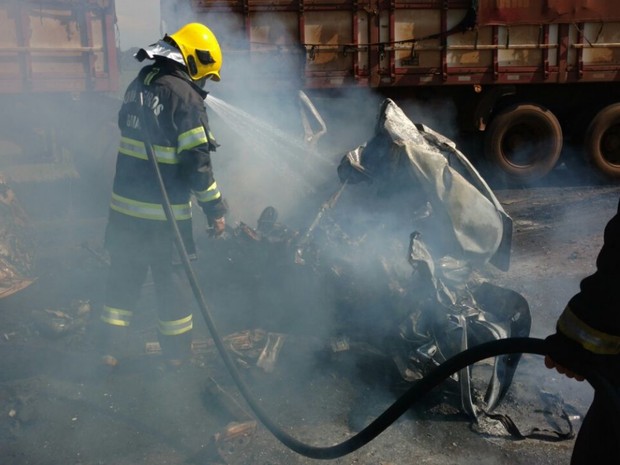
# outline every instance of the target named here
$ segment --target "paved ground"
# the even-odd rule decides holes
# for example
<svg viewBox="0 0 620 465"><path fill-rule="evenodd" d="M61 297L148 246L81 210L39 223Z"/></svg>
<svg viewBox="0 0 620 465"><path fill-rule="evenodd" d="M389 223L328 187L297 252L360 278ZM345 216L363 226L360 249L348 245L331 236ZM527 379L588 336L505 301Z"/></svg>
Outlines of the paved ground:
<svg viewBox="0 0 620 465"><path fill-rule="evenodd" d="M42 213L38 222L38 281L27 289L0 302L0 461L3 465L102 464L138 464L161 465L225 463L254 464L308 464L318 462L288 450L259 423L251 437L231 434L226 442L223 432L233 421L244 421L243 413L250 411L237 392L215 349L207 341L209 335L197 314L197 354L194 366L175 374L160 370L157 353L147 353L147 343L155 341L153 324L147 312L135 325L131 359L114 374L101 374L92 363L89 304L95 307L101 302L101 279L106 268L97 253L104 220L69 214L60 219ZM491 281L521 293L528 300L533 320L532 337L548 336L567 299L578 289L579 280L592 271L606 221L612 216L619 198L617 186L578 187L565 186L533 189L497 190L498 197L515 222L511 271L489 273ZM241 375L265 410L286 433L315 446L330 446L351 437L351 412L359 412L363 403L361 422L369 421L393 401L402 386L394 382L396 372L382 358L350 352L326 355L321 340L300 336L287 338L273 371L268 372L253 365L257 354L245 346L247 369L241 364ZM354 465L438 464L568 464L573 440L553 442L543 430L543 439L515 439L499 426L481 433L454 405L448 392L411 410L371 443L333 463ZM560 412L566 412L576 430L592 395L591 388L585 383L570 382L543 368L541 357L524 355L509 393L498 410L509 415L524 434L535 428L567 432L568 424L561 419ZM242 329L245 321L257 322L259 316L235 315L220 307L216 291L207 286L212 310L223 334ZM230 393L232 406L215 401L207 388L211 382ZM251 305L251 297L229 294L230 298ZM147 285L143 306L147 309L152 302Z"/></svg>

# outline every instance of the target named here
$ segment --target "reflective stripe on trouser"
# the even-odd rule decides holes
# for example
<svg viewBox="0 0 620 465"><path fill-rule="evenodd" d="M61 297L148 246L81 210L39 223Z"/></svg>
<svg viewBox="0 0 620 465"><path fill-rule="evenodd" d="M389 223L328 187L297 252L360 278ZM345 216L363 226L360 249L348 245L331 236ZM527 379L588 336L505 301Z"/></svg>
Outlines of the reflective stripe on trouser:
<svg viewBox="0 0 620 465"><path fill-rule="evenodd" d="M117 326L129 326L131 321L132 315L132 311L115 308L105 305L104 304L101 316L101 320L106 323L110 325Z"/></svg>
<svg viewBox="0 0 620 465"><path fill-rule="evenodd" d="M137 262L131 259L131 253L114 251L110 253L111 265L108 272L104 305L101 313L97 345L101 355L111 355L118 358L122 358L128 355L129 347L128 348L129 327L135 309L148 271L148 266L144 263Z"/></svg>
<svg viewBox="0 0 620 465"><path fill-rule="evenodd" d="M192 314L180 319L172 321L165 321L159 320L158 325L158 329L160 333L165 336L174 336L182 334L187 332L191 330L193 326Z"/></svg>
<svg viewBox="0 0 620 465"><path fill-rule="evenodd" d="M185 359L191 355L192 324L192 314L180 319L164 321L160 319L158 323L158 339L161 346L164 357L170 359Z"/></svg>
<svg viewBox="0 0 620 465"><path fill-rule="evenodd" d="M111 309L135 312L143 290L148 294L145 300L156 302L157 318L161 322L158 326L157 336L164 356L170 358L179 358L188 356L191 346L191 331L192 327L191 310L191 290L183 269L184 268L172 265L173 243L168 235L153 235L133 234L129 232L122 235L108 247L110 254L110 266L104 304ZM109 323L125 321L123 312L108 313ZM153 286L143 287L149 269L153 280ZM110 328L128 328L125 326L114 326L107 324Z"/></svg>

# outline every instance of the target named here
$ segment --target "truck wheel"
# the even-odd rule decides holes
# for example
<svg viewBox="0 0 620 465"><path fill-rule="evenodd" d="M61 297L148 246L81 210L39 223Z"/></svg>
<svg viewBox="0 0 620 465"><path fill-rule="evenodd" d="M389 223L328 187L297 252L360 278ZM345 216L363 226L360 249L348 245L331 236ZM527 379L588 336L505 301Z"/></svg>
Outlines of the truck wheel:
<svg viewBox="0 0 620 465"><path fill-rule="evenodd" d="M533 104L519 104L506 109L493 118L486 132L485 139L485 156L494 165L505 173L510 180L525 183L534 181L543 177L553 169L560 156L563 143L562 129L557 119L552 112L541 106Z"/></svg>
<svg viewBox="0 0 620 465"><path fill-rule="evenodd" d="M594 118L591 122L586 132L584 144L585 153L588 160L597 170L605 176L611 178L616 179L620 178L620 104L616 103L603 108Z"/></svg>

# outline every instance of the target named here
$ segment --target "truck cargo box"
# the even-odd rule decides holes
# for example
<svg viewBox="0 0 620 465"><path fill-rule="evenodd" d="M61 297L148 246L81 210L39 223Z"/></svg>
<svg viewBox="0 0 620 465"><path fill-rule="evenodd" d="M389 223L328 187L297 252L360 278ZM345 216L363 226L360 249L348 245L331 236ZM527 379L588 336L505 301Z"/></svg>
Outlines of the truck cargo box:
<svg viewBox="0 0 620 465"><path fill-rule="evenodd" d="M393 2L369 0L277 0L227 0L217 1L201 0L183 1L163 0L162 15L170 31L188 20L199 20L209 25L221 40L227 61L224 70L234 71L238 63L251 64L256 77L288 81L292 71L297 71L304 87L340 87L344 85L383 86L414 86L440 84L541 83L614 80L620 66L620 3L601 0L587 3L577 0L545 2L481 0L475 10L471 1L407 0Z"/></svg>
<svg viewBox="0 0 620 465"><path fill-rule="evenodd" d="M620 124L620 2L609 0L306 0L160 0L163 30L171 33L187 21L200 21L210 26L220 41L224 55L221 89L251 89L257 92L277 93L300 89L315 94L351 89L369 89L394 99L415 101L444 100L454 107L462 139L472 144L466 153L479 153L510 182L529 183L542 178L564 161L578 167L583 158L604 177L620 179L620 146L615 142Z"/></svg>
<svg viewBox="0 0 620 465"><path fill-rule="evenodd" d="M115 91L118 86L118 70L115 31L115 13L113 0L84 0L80 1L60 0L37 1L33 0L21 1L0 1L0 93L39 92L62 92Z"/></svg>
<svg viewBox="0 0 620 465"><path fill-rule="evenodd" d="M115 5L113 0L0 0L0 105L3 110L0 114L0 172L9 180L28 211L34 215L36 209L46 215L69 211L72 206L78 183L83 185L88 198L94 197L98 179L102 192L107 192L110 160L114 155L118 139L116 120L120 102L117 95L120 77L117 47ZM57 190L62 190L61 195L50 195Z"/></svg>

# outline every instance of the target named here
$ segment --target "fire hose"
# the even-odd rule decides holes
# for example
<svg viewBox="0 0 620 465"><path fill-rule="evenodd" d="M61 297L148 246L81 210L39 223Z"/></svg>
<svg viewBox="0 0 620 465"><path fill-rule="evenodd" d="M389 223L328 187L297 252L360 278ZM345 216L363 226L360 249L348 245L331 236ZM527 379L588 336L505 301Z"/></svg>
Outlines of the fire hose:
<svg viewBox="0 0 620 465"><path fill-rule="evenodd" d="M548 352L545 340L531 337L513 337L486 342L462 351L435 368L424 377L415 383L370 424L353 436L335 445L322 447L307 444L288 434L273 421L256 400L243 380L218 331L203 293L199 285L188 255L171 206L150 138L144 110L144 95L140 92L140 105L147 156L153 167L161 191L165 215L172 229L174 242L177 248L186 274L202 315L219 353L232 378L243 397L261 423L285 446L303 456L315 459L335 459L352 453L367 444L383 432L402 415L417 401L450 376L481 360L507 354L526 353L545 356ZM620 401L610 382L593 369L584 374L587 380L597 392L604 392L620 420ZM620 433L620 426L617 421L616 427Z"/></svg>

